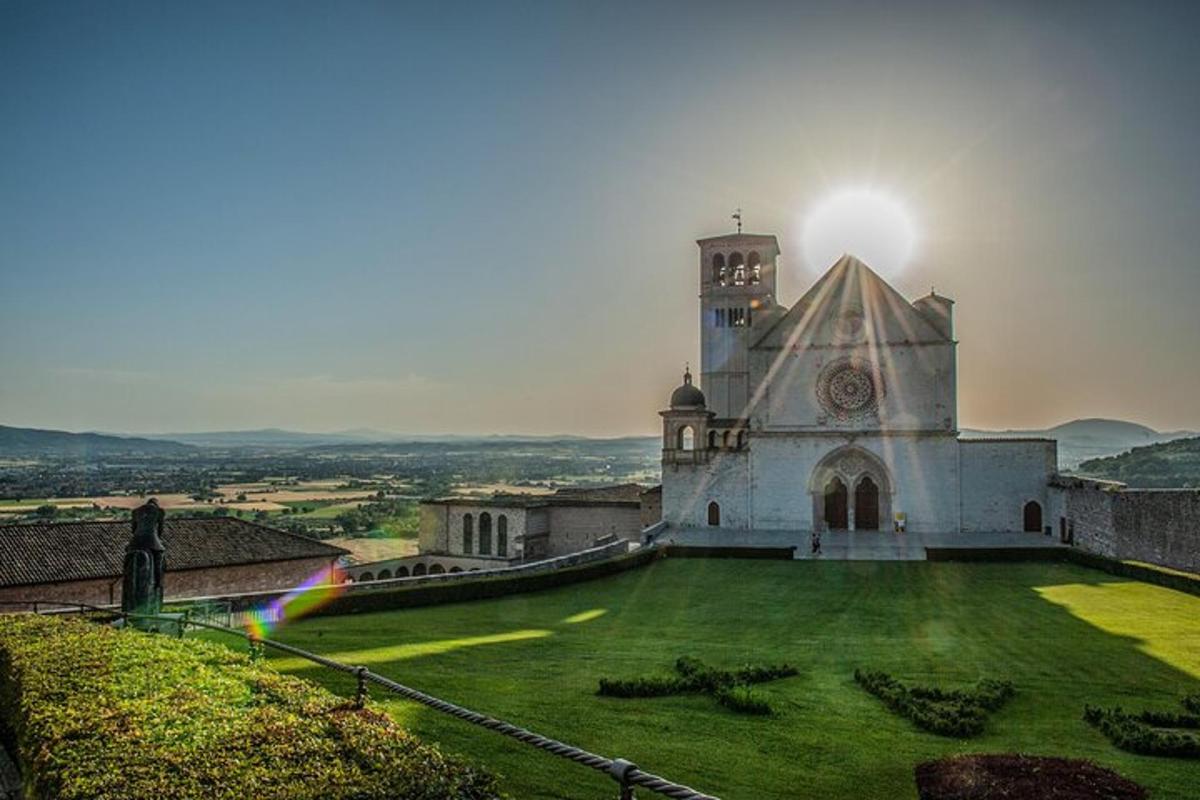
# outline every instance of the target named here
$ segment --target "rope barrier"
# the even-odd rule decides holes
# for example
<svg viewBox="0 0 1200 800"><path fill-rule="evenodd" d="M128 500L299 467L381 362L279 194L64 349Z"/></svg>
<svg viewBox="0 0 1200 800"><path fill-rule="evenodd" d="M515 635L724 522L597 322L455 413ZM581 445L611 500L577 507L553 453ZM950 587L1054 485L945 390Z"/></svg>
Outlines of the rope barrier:
<svg viewBox="0 0 1200 800"><path fill-rule="evenodd" d="M390 692L438 711L604 773L617 782L621 788L621 800L633 800L632 788L636 786L676 800L720 800L715 797L642 770L628 760L607 758L430 695L373 672L363 666L353 666L280 642L254 636L244 631L191 619L140 614L79 603L56 603L60 606L78 608L80 613L91 611L113 614L126 619L145 619L167 621L181 625L208 629L240 637L248 641L251 647L267 647L305 659L335 671L355 676L357 680L356 705L361 708L365 701L369 682ZM12 602L0 601L0 605L32 605L33 601Z"/></svg>

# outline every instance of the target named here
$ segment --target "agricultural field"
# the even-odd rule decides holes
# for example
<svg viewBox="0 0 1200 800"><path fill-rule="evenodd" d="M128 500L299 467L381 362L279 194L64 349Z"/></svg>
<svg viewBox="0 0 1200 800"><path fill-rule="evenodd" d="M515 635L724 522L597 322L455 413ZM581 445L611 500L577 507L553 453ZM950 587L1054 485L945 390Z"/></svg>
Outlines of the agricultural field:
<svg viewBox="0 0 1200 800"><path fill-rule="evenodd" d="M1156 800L1194 799L1200 768L1196 761L1134 755L1117 749L1082 719L1085 704L1178 711L1179 697L1200 690L1200 598L1070 565L747 561L675 559L598 581L495 600L391 612L302 620L276 632L275 638L354 664L362 664L417 688L605 755L627 758L643 768L731 800L818 798L825 800L911 800L916 797L912 768L919 761L957 752L1018 752L1091 758L1148 787ZM503 773L505 789L517 798L608 800L615 794L609 779L493 733L373 690L373 701L419 735ZM986 677L1014 683L1016 695L988 718L982 735L960 740L927 733L893 713L854 681L855 668L881 670L907 682L962 689ZM799 675L761 684L755 689L775 710L769 717L735 714L702 694L632 699L596 696L599 679L669 675L676 659L686 654L726 669L748 662L791 662ZM274 666L351 695L353 680L294 658L272 657Z"/></svg>

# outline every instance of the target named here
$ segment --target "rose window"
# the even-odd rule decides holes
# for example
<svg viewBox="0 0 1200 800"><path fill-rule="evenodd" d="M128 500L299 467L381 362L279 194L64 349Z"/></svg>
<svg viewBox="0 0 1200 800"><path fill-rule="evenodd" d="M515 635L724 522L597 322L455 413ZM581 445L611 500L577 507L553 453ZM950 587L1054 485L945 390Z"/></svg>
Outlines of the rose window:
<svg viewBox="0 0 1200 800"><path fill-rule="evenodd" d="M839 420L854 419L875 412L883 392L882 379L874 365L865 360L857 358L845 358L831 363L822 370L817 383L817 397L822 407Z"/></svg>

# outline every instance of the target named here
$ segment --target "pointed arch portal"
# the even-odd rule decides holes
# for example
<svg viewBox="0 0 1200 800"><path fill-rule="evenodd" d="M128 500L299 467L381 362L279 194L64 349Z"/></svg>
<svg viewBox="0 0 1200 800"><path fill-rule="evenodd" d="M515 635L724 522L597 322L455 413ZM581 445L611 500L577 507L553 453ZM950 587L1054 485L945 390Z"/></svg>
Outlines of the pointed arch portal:
<svg viewBox="0 0 1200 800"><path fill-rule="evenodd" d="M813 501L813 528L819 531L878 530L891 519L892 480L886 465L877 455L861 447L848 445L830 451L816 466L809 481L808 489Z"/></svg>

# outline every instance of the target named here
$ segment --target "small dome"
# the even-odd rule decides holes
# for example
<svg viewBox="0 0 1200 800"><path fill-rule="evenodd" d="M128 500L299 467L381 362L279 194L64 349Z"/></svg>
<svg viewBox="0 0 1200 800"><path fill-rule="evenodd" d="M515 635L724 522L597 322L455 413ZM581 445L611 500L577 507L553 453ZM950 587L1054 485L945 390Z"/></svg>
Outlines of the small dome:
<svg viewBox="0 0 1200 800"><path fill-rule="evenodd" d="M685 371L683 384L674 390L671 396L670 403L672 409L694 408L703 409L706 405L705 397L702 391L693 385L690 370Z"/></svg>

